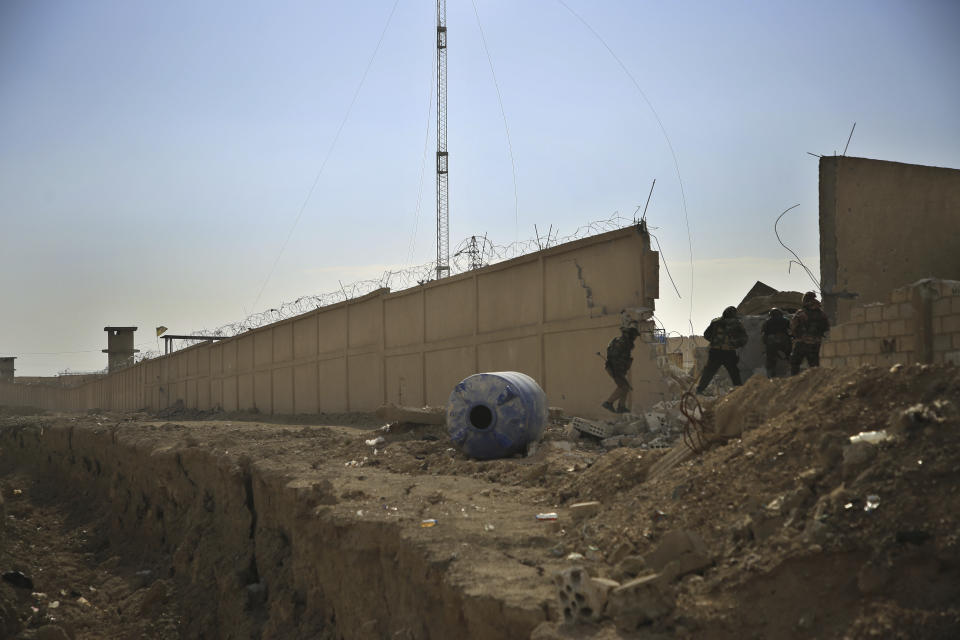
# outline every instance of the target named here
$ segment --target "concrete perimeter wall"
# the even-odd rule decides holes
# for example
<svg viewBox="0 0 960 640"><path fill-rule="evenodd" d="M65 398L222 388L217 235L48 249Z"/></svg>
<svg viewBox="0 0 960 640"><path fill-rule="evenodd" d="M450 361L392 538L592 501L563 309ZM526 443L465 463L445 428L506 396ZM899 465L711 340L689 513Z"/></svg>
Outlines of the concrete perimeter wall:
<svg viewBox="0 0 960 640"><path fill-rule="evenodd" d="M925 278L960 279L960 170L859 158L834 156L820 158L820 198L821 278L825 310L835 322L847 322L854 306L884 301L888 292ZM845 294L857 294L856 298L841 297Z"/></svg>
<svg viewBox="0 0 960 640"><path fill-rule="evenodd" d="M220 342L199 345L144 362L72 390L38 385L0 384L0 404L21 404L53 409L159 410L182 402L187 409L257 410L271 415L373 410L385 402L416 406L445 404L455 383L476 372L510 370L528 373L544 387L550 403L583 416L597 415L600 403L614 388L596 354L618 333L621 308L653 306L658 293L658 254L650 250L649 236L632 227L580 240L492 266L395 293L384 290L260 328ZM663 385L652 347L638 342L632 374L633 403L644 407L662 398Z"/></svg>
<svg viewBox="0 0 960 640"><path fill-rule="evenodd" d="M831 328L829 339L822 344L822 362L824 366L838 367L843 366L853 367L867 364L887 366L892 364L933 363L951 362L960 365L960 281L926 280L892 291L884 302L852 307L851 320Z"/></svg>

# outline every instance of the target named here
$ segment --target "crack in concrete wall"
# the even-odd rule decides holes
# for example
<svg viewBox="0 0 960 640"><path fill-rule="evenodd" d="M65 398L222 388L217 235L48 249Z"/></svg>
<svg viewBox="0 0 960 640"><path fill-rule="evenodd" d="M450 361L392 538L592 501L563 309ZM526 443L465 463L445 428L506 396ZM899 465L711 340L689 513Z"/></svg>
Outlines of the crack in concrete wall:
<svg viewBox="0 0 960 640"><path fill-rule="evenodd" d="M574 264L577 270L577 276L580 286L585 290L586 296L586 302L588 309L593 309L594 305L592 289L586 282L583 276L583 268L575 258L574 260Z"/></svg>

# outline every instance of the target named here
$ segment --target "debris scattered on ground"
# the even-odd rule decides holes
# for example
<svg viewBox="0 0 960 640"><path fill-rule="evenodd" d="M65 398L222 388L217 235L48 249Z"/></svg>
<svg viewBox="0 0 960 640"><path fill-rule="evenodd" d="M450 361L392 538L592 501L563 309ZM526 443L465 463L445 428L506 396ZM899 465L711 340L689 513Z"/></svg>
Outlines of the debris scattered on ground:
<svg viewBox="0 0 960 640"><path fill-rule="evenodd" d="M955 367L906 365L894 370L869 366L851 371L816 369L791 378L769 380L756 376L721 398L703 400L704 424L721 437L708 438L701 455L684 448L678 405L670 398L646 414L615 421L617 445L574 428L574 418L559 417L547 425L540 446L524 455L497 460L472 460L441 439L426 439L438 425L380 430L383 420L356 427L289 426L250 421L124 422L121 415L4 418L4 426L68 424L75 437L84 430L116 430L151 443L177 475L176 454L190 451L232 469L242 463L281 479L282 494L304 511L288 521L333 522L346 541L358 534L379 572L422 555L437 567L437 590L470 583L473 594L514 615L506 603L529 602L528 617L504 618L504 637L565 638L708 637L713 639L803 637L842 638L960 638L960 404L960 371ZM180 586L190 577L158 562L143 577L117 559L119 549L104 548L102 531L83 538L79 529L48 519L53 497L38 504L31 477L4 471L0 483L7 513L0 567L22 570L47 597L37 601L0 582L0 606L14 609L18 633L60 623L119 625L109 637L173 637L171 611L186 600ZM263 577L274 563L244 574L234 593L253 619L293 594ZM77 567L92 547L94 569L129 581L122 589L90 574L63 581L46 560L68 539L79 554L56 566ZM282 506L264 503L257 517L257 555L292 548L283 561L296 562L300 538L285 538L265 524ZM101 497L89 494L87 515L111 522ZM302 488L323 480L337 487L327 501ZM79 494L61 486L61 510L79 509ZM265 475L251 478L252 496L261 497ZM157 523L158 492L143 523ZM23 454L13 439L10 447L5 462ZM657 438L670 439L671 449L656 447ZM222 502L210 500L210 513L218 513ZM536 514L557 518L537 522Z"/></svg>

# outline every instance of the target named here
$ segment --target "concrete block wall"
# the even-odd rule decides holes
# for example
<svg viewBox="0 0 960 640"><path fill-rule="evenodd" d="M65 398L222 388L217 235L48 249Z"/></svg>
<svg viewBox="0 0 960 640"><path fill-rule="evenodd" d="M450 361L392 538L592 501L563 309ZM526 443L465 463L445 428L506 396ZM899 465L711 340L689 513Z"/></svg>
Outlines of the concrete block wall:
<svg viewBox="0 0 960 640"><path fill-rule="evenodd" d="M821 282L825 310L834 322L843 323L856 319L851 316L852 309L862 304L887 303L889 291L926 278L960 279L960 255L956 240L960 235L960 170L845 156L825 156L819 161Z"/></svg>
<svg viewBox="0 0 960 640"><path fill-rule="evenodd" d="M850 307L850 320L833 327L828 338L822 345L821 359L823 366L838 367L854 367L865 365L889 366L895 364L954 362L960 366L960 281L928 279L892 291L883 302Z"/></svg>
<svg viewBox="0 0 960 640"><path fill-rule="evenodd" d="M83 410L95 407L114 410L161 409L179 404L193 409L255 410L270 414L371 411L386 401L415 406L445 404L455 383L475 372L513 370L529 374L543 386L552 404L588 418L601 412L599 404L614 388L597 355L619 331L621 308L653 306L658 293L658 254L650 250L649 236L631 227L561 245L506 262L395 293L385 289L213 343L204 343L142 363L72 390L43 385L0 385L0 404L25 404L53 409ZM631 375L632 403L643 408L661 399L665 390L653 346L637 343Z"/></svg>

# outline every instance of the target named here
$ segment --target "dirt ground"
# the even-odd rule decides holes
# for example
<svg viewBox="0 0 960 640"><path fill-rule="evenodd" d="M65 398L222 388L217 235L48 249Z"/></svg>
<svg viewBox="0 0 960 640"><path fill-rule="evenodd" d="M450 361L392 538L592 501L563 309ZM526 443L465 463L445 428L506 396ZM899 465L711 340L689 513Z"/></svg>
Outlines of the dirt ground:
<svg viewBox="0 0 960 640"><path fill-rule="evenodd" d="M706 399L705 430L738 435L715 439L705 452L683 459L667 450L607 446L570 428L568 418L554 420L531 456L475 462L451 447L442 426L398 424L386 428L371 416L300 417L268 423L260 416L168 412L162 416L142 414L32 415L39 411L0 410L1 573L18 571L33 581L31 587L0 581L0 638L164 638L272 637L369 638L471 637L463 629L487 629L474 637L595 638L958 638L960 632L960 371L953 366L910 366L891 369L810 370L795 378L770 381L755 377L720 400ZM69 427L72 447L79 429L108 431L114 442L131 442L188 467L190 459L232 459L290 487L298 480L327 483L326 495L306 504L314 520L297 528L335 522L344 548L360 544L350 535L385 536L362 548L390 549L390 559L376 558L358 572L368 584L351 584L333 558L318 560L317 573L341 571L335 581L308 586L295 547L305 534L286 533L285 556L274 554L269 521L288 517L264 487L247 491L256 560L236 585L216 578L217 551L186 531L190 516L143 516L160 510L156 499L128 505L140 524L132 524L109 495L26 463L17 446L26 433ZM645 584L603 595L598 610L571 618L555 576L576 568L611 589L636 581ZM404 578L388 574L421 570L392 545L400 542L424 553L423 600L404 594ZM500 627L463 607L481 600L499 602ZM205 504L204 480L191 470L198 511L215 519L221 507ZM246 600L234 610L223 604L231 589L244 591ZM851 435L882 430L871 442L851 442ZM570 506L589 501L601 503L583 515ZM557 512L557 521L537 521L535 514ZM338 602L330 584L346 595Z"/></svg>

